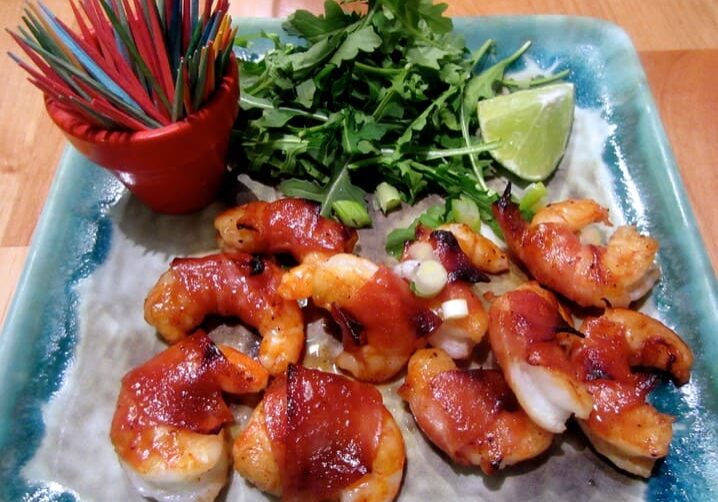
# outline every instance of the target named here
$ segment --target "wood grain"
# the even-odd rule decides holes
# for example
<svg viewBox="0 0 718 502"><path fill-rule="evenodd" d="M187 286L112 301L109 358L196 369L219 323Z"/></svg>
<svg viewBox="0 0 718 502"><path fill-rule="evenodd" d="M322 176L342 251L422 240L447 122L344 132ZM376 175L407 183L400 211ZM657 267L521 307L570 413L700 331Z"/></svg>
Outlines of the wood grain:
<svg viewBox="0 0 718 502"><path fill-rule="evenodd" d="M712 0L451 0L447 11L450 15L559 14L591 16L606 19L620 25L631 37L641 55L661 114L714 267L718 269L718 227L717 174L712 164L718 157L718 123L715 119L718 104L718 38L718 2ZM21 271L33 230L46 198L65 141L46 115L40 93L25 81L25 75L8 57L0 57L0 72L3 86L0 92L0 116L3 126L0 130L0 275L3 279L0 291L0 323L4 321L8 301ZM299 7L319 12L324 0L232 0L232 11L241 24L241 16L286 16ZM24 0L1 0L0 5L0 26L15 27L20 21ZM61 19L71 19L68 0L44 0ZM0 34L0 51L17 50L7 33Z"/></svg>
<svg viewBox="0 0 718 502"><path fill-rule="evenodd" d="M718 47L718 6L714 0L504 0L444 0L448 5L447 14L454 16L476 15L537 14L559 14L597 17L619 24L631 37L638 50L667 50ZM233 12L244 15L285 17L300 7L315 12L321 12L325 0L277 0L270 2L259 2L255 0L233 0Z"/></svg>
<svg viewBox="0 0 718 502"><path fill-rule="evenodd" d="M0 262L2 266L0 269L3 279L0 283L0 320L4 321L14 292L15 286L20 276L22 268L28 253L28 248L25 246L17 247L0 247Z"/></svg>
<svg viewBox="0 0 718 502"><path fill-rule="evenodd" d="M0 34L0 66L2 78L2 90L0 94L0 119L3 126L0 130L0 217L0 246L23 246L28 244L54 174L54 169L63 147L62 136L46 115L41 93L26 81L25 73L4 54L10 50L20 55L19 50L6 32ZM4 27L15 27L22 15L22 1L0 1L0 24ZM69 4L64 0L50 0L47 5L65 19L69 19Z"/></svg>
<svg viewBox="0 0 718 502"><path fill-rule="evenodd" d="M718 108L718 62L718 50L686 51L644 52L641 58L679 167L690 200L694 202L693 207L714 271L718 269L718 203L715 198L718 193L718 170L716 164L718 157L718 121L714 118Z"/></svg>

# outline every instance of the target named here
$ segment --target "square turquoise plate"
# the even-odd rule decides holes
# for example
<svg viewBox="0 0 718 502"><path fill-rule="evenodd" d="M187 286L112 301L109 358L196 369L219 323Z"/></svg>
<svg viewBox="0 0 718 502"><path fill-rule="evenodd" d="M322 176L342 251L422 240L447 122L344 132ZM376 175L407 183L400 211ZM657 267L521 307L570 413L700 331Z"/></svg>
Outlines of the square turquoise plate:
<svg viewBox="0 0 718 502"><path fill-rule="evenodd" d="M619 201L624 218L661 242L659 261L663 276L651 295L659 317L687 341L697 356L691 382L679 390L664 382L650 398L663 411L679 417L683 426L676 429L668 458L658 464L652 478L644 483L647 500L718 500L718 320L717 284L640 63L628 37L616 26L594 19L553 16L523 17L457 18L454 27L465 36L469 48L478 48L488 37L497 41L497 59L513 51L528 39L534 42L529 56L543 68L571 69L569 80L576 84L578 107L597 109L612 128L602 156L616 183L610 189ZM80 300L76 286L105 262L119 227L132 227L133 220L119 220L112 210L127 194L115 179L68 147L62 160L34 237L25 268L0 339L0 500L76 500L73 487L25 480L21 471L38 449L45 434L42 407L63 387L79 341ZM241 32L280 31L279 20L241 19ZM586 480L585 497L601 500L601 490ZM103 494L97 494L97 500L114 500L111 485ZM539 486L525 497L542 498ZM93 463L88 457L86 468L91 474ZM500 488L494 494L501 499Z"/></svg>

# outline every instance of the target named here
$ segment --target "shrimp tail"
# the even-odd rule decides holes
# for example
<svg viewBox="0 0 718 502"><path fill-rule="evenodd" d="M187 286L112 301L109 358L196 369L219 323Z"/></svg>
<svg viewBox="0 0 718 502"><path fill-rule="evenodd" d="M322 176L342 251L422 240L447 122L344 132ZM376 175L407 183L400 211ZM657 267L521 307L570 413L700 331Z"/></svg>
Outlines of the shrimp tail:
<svg viewBox="0 0 718 502"><path fill-rule="evenodd" d="M501 196L498 201L499 206L503 209L508 208L511 203L512 184L509 180Z"/></svg>
<svg viewBox="0 0 718 502"><path fill-rule="evenodd" d="M499 224L510 249L519 249L521 238L524 234L528 224L523 218L519 209L518 205L511 200L511 184L509 181L501 197L493 204L492 209L493 214Z"/></svg>

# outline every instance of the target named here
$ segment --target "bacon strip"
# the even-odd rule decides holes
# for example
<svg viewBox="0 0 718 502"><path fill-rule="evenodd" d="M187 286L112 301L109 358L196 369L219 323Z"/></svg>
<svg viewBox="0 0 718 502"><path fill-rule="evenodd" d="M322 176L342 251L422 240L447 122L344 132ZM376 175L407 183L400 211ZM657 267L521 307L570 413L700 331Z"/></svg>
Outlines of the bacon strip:
<svg viewBox="0 0 718 502"><path fill-rule="evenodd" d="M593 397L593 410L587 421L590 428L603 434L612 434L614 428L626 427L627 421L624 416L632 410L638 408L654 409L645 400L657 382L657 375L633 371L629 365L632 355L631 351L623 333L621 326L604 318L595 318L585 322L583 327L588 337L574 344L575 348L571 352L571 359L576 364L577 375L586 385ZM669 431L672 419L666 415L655 415L665 417L663 421Z"/></svg>
<svg viewBox="0 0 718 502"><path fill-rule="evenodd" d="M447 422L452 423L454 427L446 431L446 445L449 451L456 452L465 446L475 442L483 442L491 429L498 413L503 410L510 412L518 411L518 403L499 370L454 370L440 373L430 380L430 388L433 399L440 404L447 418ZM494 459L500 461L502 455L496 455Z"/></svg>
<svg viewBox="0 0 718 502"><path fill-rule="evenodd" d="M470 283L483 282L489 282L490 280L486 274L475 266L465 252L461 248L457 239L450 231L441 229L435 230L423 225L419 225L416 230L415 235L415 242L425 242L430 244L437 259L448 272L448 281L452 283L458 281L465 281ZM408 259L407 249L408 251L408 243L405 248L402 260Z"/></svg>
<svg viewBox="0 0 718 502"><path fill-rule="evenodd" d="M520 407L517 400L499 370L481 369L459 370L446 352L436 348L419 350L410 360L405 383L399 390L400 396L408 402L417 424L430 440L456 462L465 465L478 465L487 474L491 474L497 470L537 456L550 446L552 435L538 427Z"/></svg>
<svg viewBox="0 0 718 502"><path fill-rule="evenodd" d="M260 364L227 347L227 357L204 332L198 331L193 335L168 348L145 363L126 374L123 379L116 409L111 426L111 438L121 458L135 465L141 465L148 455L156 453L171 455L177 440L173 432L158 436L156 430L163 427L171 431L187 431L203 434L215 434L224 424L232 421L233 417L223 398L223 392L242 393L259 391L266 385L267 374Z"/></svg>
<svg viewBox="0 0 718 502"><path fill-rule="evenodd" d="M302 199L286 198L271 202L255 201L230 209L219 215L215 221L215 226L219 232L222 246L226 250L235 250L253 253L289 253L300 261L309 254L314 253L333 254L352 251L357 240L357 232L335 221L320 215L319 205ZM252 236L246 239L240 235Z"/></svg>
<svg viewBox="0 0 718 502"><path fill-rule="evenodd" d="M382 351L396 353L406 353L407 359L420 343L419 337L427 335L441 324L441 319L435 314L418 298L412 294L407 284L385 266L380 266L370 281L363 285L342 309L350 315L352 319L363 327L366 343ZM344 336L344 349L350 351L358 346L354 337Z"/></svg>
<svg viewBox="0 0 718 502"><path fill-rule="evenodd" d="M248 383L246 374L229 362L225 356L204 332L200 331L161 352L141 366L127 373L123 378L116 419L125 420L128 427L141 428L163 425L173 426L204 434L214 433L225 423L232 421L233 417L224 400L222 394L226 382L233 382L233 392L241 393L244 382ZM132 412L120 413L119 409L128 409Z"/></svg>
<svg viewBox="0 0 718 502"><path fill-rule="evenodd" d="M213 313L225 316L238 316L246 323L253 326L258 326L262 320L266 311L283 302L277 293L277 288L281 280L282 270L272 262L255 256L241 253L223 253L199 258L177 258L172 261L170 268L194 303L196 307L207 313Z"/></svg>
<svg viewBox="0 0 718 502"><path fill-rule="evenodd" d="M341 376L291 365L286 374L275 381L265 395L264 402L265 422L275 458L281 467L283 491L283 498L291 500L323 500L335 497L339 492L370 472L376 455L382 426L383 407L381 396L374 386L353 381Z"/></svg>

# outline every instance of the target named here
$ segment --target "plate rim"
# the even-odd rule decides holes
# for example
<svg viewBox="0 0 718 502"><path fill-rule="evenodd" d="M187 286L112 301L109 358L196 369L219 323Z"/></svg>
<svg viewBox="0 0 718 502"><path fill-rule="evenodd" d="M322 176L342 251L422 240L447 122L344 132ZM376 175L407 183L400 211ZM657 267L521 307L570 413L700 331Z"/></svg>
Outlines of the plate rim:
<svg viewBox="0 0 718 502"><path fill-rule="evenodd" d="M32 287L42 274L56 230L56 222L68 217L64 211L70 206L67 194L77 190L77 169L73 169L73 161L80 155L67 143L62 154L42 211L29 245L29 250L0 334L0 448L8 441L9 424L12 420L12 410L20 392L12 389L18 383L13 374L16 365L12 361L23 342L22 328L31 314L33 295L38 291ZM702 301L712 304L714 308L707 312L698 312L698 316L703 323L718 325L718 282L697 224L695 216L672 149L638 54L630 38L619 25L602 19L584 16L548 15L516 16L490 15L486 16L465 16L453 18L455 26L488 18L499 21L528 20L555 22L571 21L583 24L586 29L611 32L627 45L637 65L642 98L651 112L648 118L653 138L657 141L661 164L665 171L668 193L676 204L680 220L688 232L682 249L688 249L694 260L695 273L701 281L698 286L704 295ZM714 367L711 372L713 399L718 393L718 367ZM240 18L248 22L274 23L283 22L283 18ZM700 338L710 335L704 330L700 330ZM713 404L713 410L718 418L718 408Z"/></svg>

